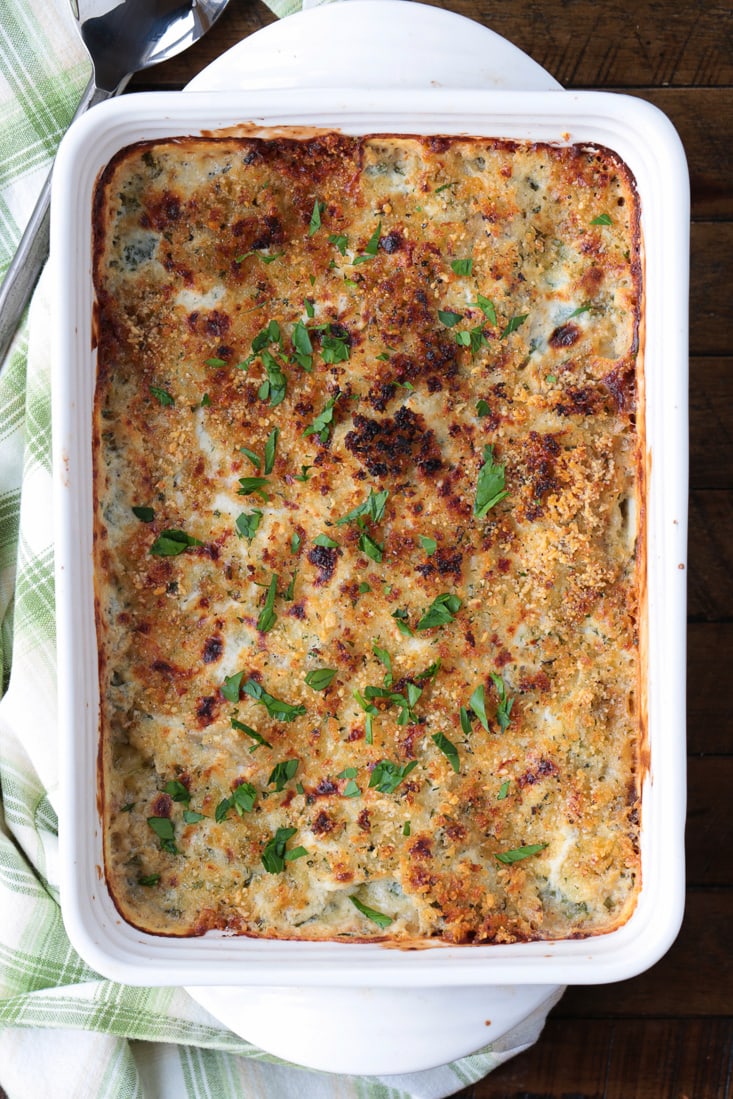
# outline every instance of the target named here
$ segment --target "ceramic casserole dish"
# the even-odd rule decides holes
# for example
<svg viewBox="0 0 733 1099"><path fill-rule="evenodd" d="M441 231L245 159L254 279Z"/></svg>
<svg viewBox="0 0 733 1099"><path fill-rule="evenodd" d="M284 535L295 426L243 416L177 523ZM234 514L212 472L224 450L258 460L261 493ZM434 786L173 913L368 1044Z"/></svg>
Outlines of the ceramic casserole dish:
<svg viewBox="0 0 733 1099"><path fill-rule="evenodd" d="M652 965L671 944L679 928L683 906L685 581L687 450L687 292L689 200L686 167L678 137L664 116L642 101L603 93L448 91L402 91L397 105L393 92L306 89L298 91L137 95L104 104L74 126L62 145L54 176L52 244L55 284L54 373L53 377L59 685L63 794L62 832L62 910L72 944L102 975L132 984L390 986L421 987L510 984L597 983L627 978ZM641 823L641 888L636 909L626 924L609 934L582 939L410 950L386 949L377 943L296 942L234 937L217 932L186 939L149 935L122 920L105 885L97 788L99 692L92 561L92 411L95 382L92 265L92 196L98 174L119 150L138 141L204 133L244 124L254 135L329 129L351 134L375 133L484 136L511 140L600 145L618 154L634 174L640 199L645 288L642 323L646 458L647 604L642 633L642 659L645 666L647 717Z"/></svg>

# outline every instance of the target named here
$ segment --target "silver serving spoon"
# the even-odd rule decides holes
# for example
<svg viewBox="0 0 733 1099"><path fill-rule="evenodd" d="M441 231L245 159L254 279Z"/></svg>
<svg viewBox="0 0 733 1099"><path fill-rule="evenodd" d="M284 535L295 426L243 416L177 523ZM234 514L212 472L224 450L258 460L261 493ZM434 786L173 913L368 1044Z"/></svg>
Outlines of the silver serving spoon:
<svg viewBox="0 0 733 1099"><path fill-rule="evenodd" d="M122 91L133 74L176 55L194 43L208 31L230 0L70 0L81 36L92 60L93 73L74 116L74 120L92 106ZM51 179L49 175L0 289L0 370L48 253Z"/></svg>

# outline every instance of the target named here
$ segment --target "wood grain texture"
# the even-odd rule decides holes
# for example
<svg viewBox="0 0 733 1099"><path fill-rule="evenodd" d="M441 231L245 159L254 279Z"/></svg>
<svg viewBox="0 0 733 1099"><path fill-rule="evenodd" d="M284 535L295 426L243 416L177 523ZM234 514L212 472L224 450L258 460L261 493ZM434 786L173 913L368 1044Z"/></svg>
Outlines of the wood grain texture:
<svg viewBox="0 0 733 1099"><path fill-rule="evenodd" d="M694 357L690 363L690 483L693 488L733 489L733 356Z"/></svg>
<svg viewBox="0 0 733 1099"><path fill-rule="evenodd" d="M731 563L733 540L733 491L720 490L695 490L690 493L689 514L688 616L691 621L733 621L733 570Z"/></svg>
<svg viewBox="0 0 733 1099"><path fill-rule="evenodd" d="M733 646L733 623L700 622L688 625L688 663L687 686L688 708L688 752L698 754L733 753L733 707L730 687ZM721 804L725 813L730 813L730 791L716 790L716 796L722 797ZM700 795L705 797L706 791L704 786ZM729 879L727 884L733 884L733 879ZM693 789L691 785L690 794L692 799Z"/></svg>

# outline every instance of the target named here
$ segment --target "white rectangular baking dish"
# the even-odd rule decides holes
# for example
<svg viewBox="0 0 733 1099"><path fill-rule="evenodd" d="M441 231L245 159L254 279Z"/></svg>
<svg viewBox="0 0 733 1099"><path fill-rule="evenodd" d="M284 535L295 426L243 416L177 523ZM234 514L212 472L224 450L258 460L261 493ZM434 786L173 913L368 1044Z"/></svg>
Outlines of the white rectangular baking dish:
<svg viewBox="0 0 733 1099"><path fill-rule="evenodd" d="M101 974L130 984L213 985L434 986L598 983L621 980L648 968L669 948L681 924L684 895L683 835L685 811L685 591L687 499L687 309L689 197L686 163L678 136L664 115L639 99L602 93L458 91L371 91L302 89L264 92L135 95L105 103L77 122L63 141L54 172L52 239L54 277L53 396L59 704L62 785L61 840L63 917L73 946ZM523 140L599 144L615 150L634 172L640 197L646 285L644 348L648 461L648 763L642 798L642 887L636 911L626 925L611 934L581 940L402 951L373 944L305 943L261 940L210 933L202 938L164 938L143 933L122 921L105 887L96 784L98 716L97 656L92 569L91 415L95 377L95 354L92 341L91 202L96 175L120 148L140 140L200 133L243 123L259 127L323 127L355 134L375 132L482 135Z"/></svg>

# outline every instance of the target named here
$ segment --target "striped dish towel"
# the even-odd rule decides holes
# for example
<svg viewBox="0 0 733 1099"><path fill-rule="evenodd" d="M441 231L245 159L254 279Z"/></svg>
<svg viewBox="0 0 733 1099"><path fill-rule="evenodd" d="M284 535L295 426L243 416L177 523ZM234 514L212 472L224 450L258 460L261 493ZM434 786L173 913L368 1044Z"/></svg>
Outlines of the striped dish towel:
<svg viewBox="0 0 733 1099"><path fill-rule="evenodd" d="M376 1097L440 1099L477 1080L537 1039L551 1002L494 1045L445 1068L398 1078L335 1077L289 1066L255 1048L214 1020L180 988L131 988L102 979L75 954L65 934L58 905L57 805L58 783L55 713L55 649L51 483L48 292L44 275L32 303L29 319L16 337L0 381L0 863L0 1085L11 1099L101 1099L189 1097L267 1099L343 1099ZM1 0L0 31L0 276L5 271L59 142L89 76L89 65L71 20L69 0ZM300 8L300 0L267 0L280 17Z"/></svg>

